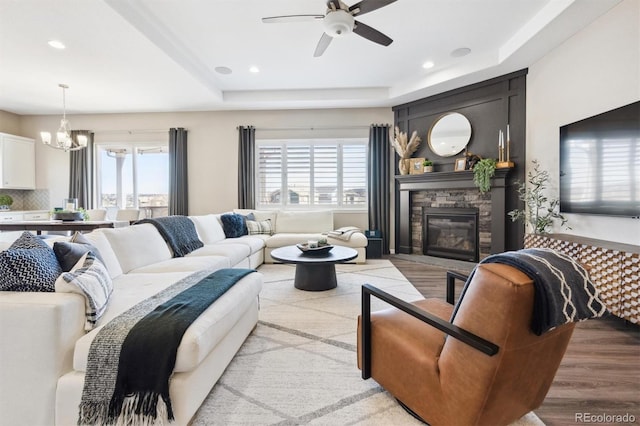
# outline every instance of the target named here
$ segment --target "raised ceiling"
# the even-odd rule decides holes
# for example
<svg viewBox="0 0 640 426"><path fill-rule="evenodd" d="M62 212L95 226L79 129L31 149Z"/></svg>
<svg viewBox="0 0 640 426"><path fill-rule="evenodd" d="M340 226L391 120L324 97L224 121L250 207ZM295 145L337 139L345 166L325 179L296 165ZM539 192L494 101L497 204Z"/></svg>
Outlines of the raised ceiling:
<svg viewBox="0 0 640 426"><path fill-rule="evenodd" d="M67 113L95 113L353 107L393 106L528 67L621 0L401 0L356 18L394 39L387 48L352 34L334 40L321 58L312 56L323 30L321 21L272 24L262 23L261 17L296 14L324 14L327 6L323 0L0 0L0 109L19 114L57 114L61 111L62 93L57 84L67 84ZM47 45L48 40L61 40L67 48L58 51ZM462 48L471 49L467 56L451 56L452 51ZM215 67L228 67L232 73L220 74ZM421 67L427 60L435 64L430 70ZM258 73L250 72L252 66L260 68Z"/></svg>

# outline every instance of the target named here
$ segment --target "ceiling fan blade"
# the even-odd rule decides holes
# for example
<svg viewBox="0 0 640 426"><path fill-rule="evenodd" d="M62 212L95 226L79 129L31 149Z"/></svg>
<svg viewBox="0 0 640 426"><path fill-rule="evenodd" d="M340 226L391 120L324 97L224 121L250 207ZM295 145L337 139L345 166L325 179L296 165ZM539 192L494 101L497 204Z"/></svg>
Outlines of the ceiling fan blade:
<svg viewBox="0 0 640 426"><path fill-rule="evenodd" d="M388 5L396 1L397 0L363 0L349 7L349 11L352 12L353 16L358 16L378 9ZM354 12L357 8L358 12Z"/></svg>
<svg viewBox="0 0 640 426"><path fill-rule="evenodd" d="M323 33L317 45L314 53L314 57L318 57L322 55L329 45L333 39L333 38L325 33Z"/></svg>
<svg viewBox="0 0 640 426"><path fill-rule="evenodd" d="M360 22L355 21L355 25L353 29L353 32L369 40L382 45L387 46L391 44L393 40L384 34L375 29Z"/></svg>
<svg viewBox="0 0 640 426"><path fill-rule="evenodd" d="M324 15L313 15L309 14L307 15L289 15L266 17L262 18L262 23L280 23L301 22L317 20L320 20L324 18Z"/></svg>

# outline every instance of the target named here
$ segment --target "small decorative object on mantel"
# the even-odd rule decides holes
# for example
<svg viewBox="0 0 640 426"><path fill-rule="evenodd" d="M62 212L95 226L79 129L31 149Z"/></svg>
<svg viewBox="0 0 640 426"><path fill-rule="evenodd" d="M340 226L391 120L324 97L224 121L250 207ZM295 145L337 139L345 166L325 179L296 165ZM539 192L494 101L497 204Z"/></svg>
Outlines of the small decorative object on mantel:
<svg viewBox="0 0 640 426"><path fill-rule="evenodd" d="M13 203L13 200L11 196L7 194L0 194L0 211L8 211Z"/></svg>
<svg viewBox="0 0 640 426"><path fill-rule="evenodd" d="M491 190L491 179L495 174L496 167L496 163L495 159L486 158L481 160L473 167L474 177L473 182L483 194Z"/></svg>
<svg viewBox="0 0 640 426"><path fill-rule="evenodd" d="M455 160L454 171L462 171L466 170L467 165L467 161L466 157L460 157L462 158L458 158Z"/></svg>
<svg viewBox="0 0 640 426"><path fill-rule="evenodd" d="M425 159L422 161L423 171L425 173L433 172L433 163L432 161L428 159Z"/></svg>
<svg viewBox="0 0 640 426"><path fill-rule="evenodd" d="M399 164L399 172L403 175L409 174L410 168L407 160L410 159L411 155L416 151L422 139L417 135L417 131L414 130L409 141L406 132L401 132L397 125L395 128L395 135L392 141L392 145L397 153L400 157Z"/></svg>
<svg viewBox="0 0 640 426"><path fill-rule="evenodd" d="M509 124L507 124L506 131L506 144L502 129L499 130L498 153L498 160L496 164L496 168L510 168L514 167L514 163L510 161L510 133Z"/></svg>
<svg viewBox="0 0 640 426"><path fill-rule="evenodd" d="M426 160L423 158L413 158L409 160L410 162L410 174L413 175L419 174L423 174L423 162Z"/></svg>
<svg viewBox="0 0 640 426"><path fill-rule="evenodd" d="M549 228L553 225L555 220L559 220L561 228L572 229L566 225L568 219L559 212L559 198L550 198L545 194L547 190L547 185L550 178L549 173L545 170L541 170L537 160L532 160L533 168L526 173L528 177L527 182L519 184L518 192L520 201L524 201L526 208L521 210L517 209L507 212L512 221L523 220L526 225L530 226L535 234L545 234L549 232Z"/></svg>

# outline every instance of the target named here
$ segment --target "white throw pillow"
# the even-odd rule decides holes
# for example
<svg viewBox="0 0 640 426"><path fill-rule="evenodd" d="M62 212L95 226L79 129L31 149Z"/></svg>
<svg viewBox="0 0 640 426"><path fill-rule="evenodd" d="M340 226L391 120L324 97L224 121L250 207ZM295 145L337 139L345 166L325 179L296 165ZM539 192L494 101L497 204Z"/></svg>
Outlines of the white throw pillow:
<svg viewBox="0 0 640 426"><path fill-rule="evenodd" d="M55 288L56 292L64 292L80 294L85 298L85 312L86 316L85 327L87 331L93 329L96 323L104 313L106 309L113 290L113 283L103 263L98 260L92 252L87 252L77 263L71 271L62 273L55 282Z"/></svg>

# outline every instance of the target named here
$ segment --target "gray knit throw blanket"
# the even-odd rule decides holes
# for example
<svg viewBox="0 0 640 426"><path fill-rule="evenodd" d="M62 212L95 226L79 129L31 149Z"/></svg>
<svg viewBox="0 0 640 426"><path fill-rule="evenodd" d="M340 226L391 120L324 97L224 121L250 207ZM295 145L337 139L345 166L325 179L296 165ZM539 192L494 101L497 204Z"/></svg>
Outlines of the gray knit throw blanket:
<svg viewBox="0 0 640 426"><path fill-rule="evenodd" d="M160 398L156 395L151 402L148 395L142 400L133 396L126 396L117 409L119 415L114 416L112 398L123 391L122 385L126 391L128 381L119 370L120 358L123 345L132 328L156 309L162 305L171 304L174 298L178 299L187 293L192 293L200 282L212 282L211 277L218 277L222 272L224 276L231 276L236 281L253 270L222 269L217 271L211 270L200 271L186 277L153 296L139 303L110 321L102 327L92 342L89 350L87 367L79 414L78 425L104 425L108 424L137 425L163 424L165 420L172 420L172 411L168 393L168 375ZM163 344L163 348L153 348L143 344L139 348L158 354L170 344ZM162 374L162 368L157 368L157 374L153 373L151 379L156 381ZM172 365L165 368L170 376L173 369ZM222 292L214 287L207 292ZM173 351L177 351L178 340ZM155 325L149 329L152 334ZM182 301L181 306L186 304Z"/></svg>

